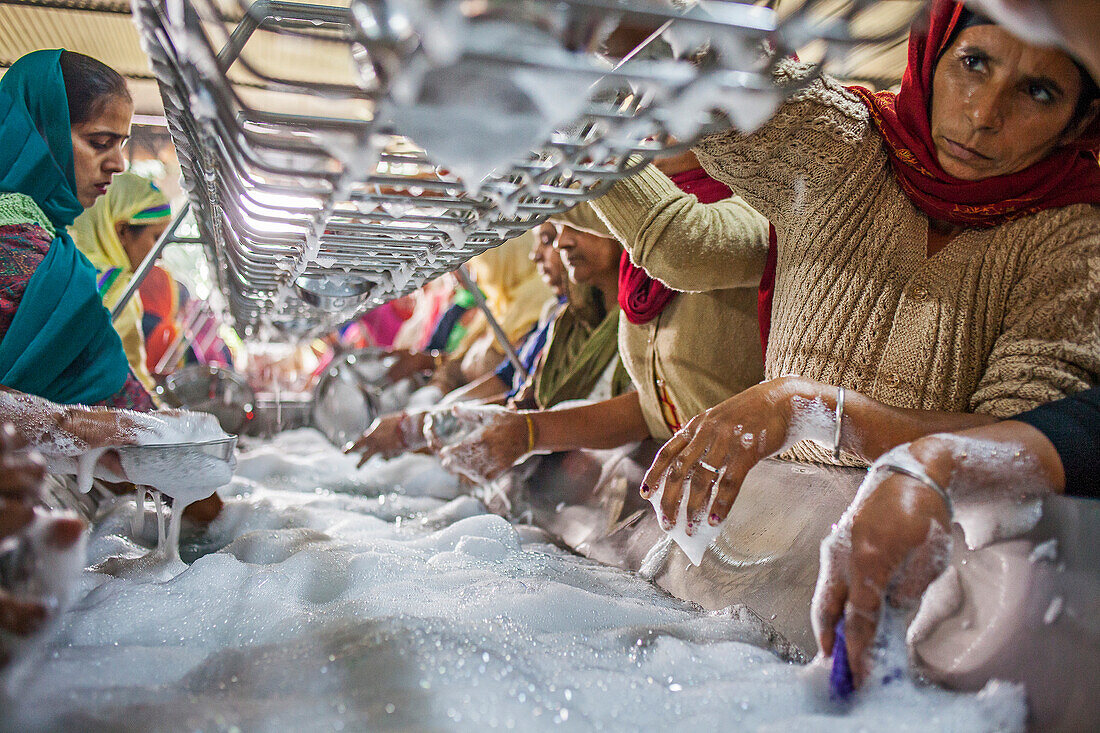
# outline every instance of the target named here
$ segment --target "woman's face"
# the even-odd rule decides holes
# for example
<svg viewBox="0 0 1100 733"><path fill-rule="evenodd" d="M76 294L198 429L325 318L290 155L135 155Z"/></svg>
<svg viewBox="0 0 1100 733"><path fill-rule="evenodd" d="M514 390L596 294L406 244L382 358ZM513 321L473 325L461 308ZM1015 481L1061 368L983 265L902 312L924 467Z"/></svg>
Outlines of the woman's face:
<svg viewBox="0 0 1100 733"><path fill-rule="evenodd" d="M567 279L564 266L559 252L555 249L554 244L557 237L557 230L551 222L544 222L537 231L535 245L531 253L531 259L535 264L542 280L559 298L567 292Z"/></svg>
<svg viewBox="0 0 1100 733"><path fill-rule="evenodd" d="M160 237L167 229L169 222L166 220L161 222L137 227L128 225L124 222L117 222L115 226L119 238L131 264L132 268L136 269L153 248Z"/></svg>
<svg viewBox="0 0 1100 733"><path fill-rule="evenodd" d="M938 161L947 174L969 182L1018 172L1047 157L1056 147L1072 141L1089 122L1088 118L1070 126L1082 87L1080 73L1065 52L1026 44L995 25L982 25L965 28L941 57L933 76L931 130Z"/></svg>
<svg viewBox="0 0 1100 733"><path fill-rule="evenodd" d="M99 116L72 126L71 130L77 198L84 208L90 208L98 197L104 194L114 174L125 170L122 146L129 136L133 105L129 99L119 96L111 96Z"/></svg>
<svg viewBox="0 0 1100 733"><path fill-rule="evenodd" d="M567 226L562 226L555 243L570 279L575 283L593 285L612 277L617 277L622 249L616 240L602 237Z"/></svg>

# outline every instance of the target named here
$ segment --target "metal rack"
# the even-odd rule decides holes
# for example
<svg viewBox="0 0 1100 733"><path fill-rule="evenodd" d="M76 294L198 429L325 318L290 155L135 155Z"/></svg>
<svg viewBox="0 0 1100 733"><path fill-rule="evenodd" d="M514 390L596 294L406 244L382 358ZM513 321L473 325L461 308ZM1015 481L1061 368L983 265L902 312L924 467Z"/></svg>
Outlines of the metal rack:
<svg viewBox="0 0 1100 733"><path fill-rule="evenodd" d="M406 293L582 200L597 196L661 152L729 121L748 129L767 118L790 89L776 89L771 76L778 58L817 42L823 60L850 47L895 37L905 29L861 35L852 30L873 0L808 0L784 18L768 7L721 0L686 4L649 0L329 0L324 4L270 0L134 0L133 13L159 85L191 204L235 325L242 334L299 335L335 326L367 308ZM612 62L598 51L618 39L632 50Z"/></svg>

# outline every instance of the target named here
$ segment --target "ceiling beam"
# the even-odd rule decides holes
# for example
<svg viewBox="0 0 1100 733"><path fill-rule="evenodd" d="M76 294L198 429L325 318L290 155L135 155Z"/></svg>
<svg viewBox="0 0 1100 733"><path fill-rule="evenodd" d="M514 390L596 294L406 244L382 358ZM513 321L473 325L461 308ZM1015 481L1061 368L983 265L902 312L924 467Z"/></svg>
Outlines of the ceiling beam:
<svg viewBox="0 0 1100 733"><path fill-rule="evenodd" d="M0 0L0 5L14 5L23 7L80 11L124 15L131 15L130 3L125 0Z"/></svg>

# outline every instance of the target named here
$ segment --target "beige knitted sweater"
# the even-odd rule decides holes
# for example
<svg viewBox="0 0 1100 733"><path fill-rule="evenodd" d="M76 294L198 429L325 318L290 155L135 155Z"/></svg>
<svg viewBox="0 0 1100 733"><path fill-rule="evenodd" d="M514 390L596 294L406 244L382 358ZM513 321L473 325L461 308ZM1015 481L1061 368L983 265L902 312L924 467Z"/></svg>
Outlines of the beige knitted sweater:
<svg viewBox="0 0 1100 733"><path fill-rule="evenodd" d="M618 331L619 356L638 393L641 410L651 436L659 441L671 438L673 419L682 425L696 415L759 382L764 374L757 315L757 289L767 252L768 221L736 197L710 204L700 204L694 196L686 195L652 165L637 176L618 182L606 195L555 217L572 226L619 239L635 264L680 293L658 316L646 324L633 324L621 313ZM714 242L738 241L737 256L727 257L729 266L714 267L715 258L721 259L729 250ZM691 209L694 216L683 218L673 212Z"/></svg>
<svg viewBox="0 0 1100 733"><path fill-rule="evenodd" d="M642 411L652 437L663 440L671 437L668 405L662 405L662 396L670 403L680 423L761 381L763 369L757 313L757 293L767 251L769 222L737 197L703 205L692 195L685 194L658 170L650 165L638 175L617 183L606 195L590 203L612 234L622 242L632 261L669 287L682 292L655 319L645 324L632 324L622 314L619 326L619 350L622 361L638 390ZM739 243L736 249L729 248L728 242Z"/></svg>
<svg viewBox="0 0 1100 733"><path fill-rule="evenodd" d="M836 82L825 77L783 104L774 118L749 137L730 130L704 139L695 151L707 172L730 186L777 227L779 245L777 279L765 372L770 379L790 372L853 389L895 406L958 412L972 411L1006 417L1089 387L1100 373L1100 207L1077 205L1038 213L994 228L966 230L933 256L927 257L929 219L907 199L893 176L885 149L863 103ZM787 74L802 74L805 68L790 63Z"/></svg>

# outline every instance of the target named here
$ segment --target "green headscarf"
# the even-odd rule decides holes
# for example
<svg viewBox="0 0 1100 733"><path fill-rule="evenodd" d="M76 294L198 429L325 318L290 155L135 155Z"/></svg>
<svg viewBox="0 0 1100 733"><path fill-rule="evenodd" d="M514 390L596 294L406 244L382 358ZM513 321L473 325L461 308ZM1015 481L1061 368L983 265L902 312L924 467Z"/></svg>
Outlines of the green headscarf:
<svg viewBox="0 0 1100 733"><path fill-rule="evenodd" d="M554 322L536 380L535 397L540 408L547 409L567 400L588 398L601 376L614 360L615 365L612 380L612 397L629 392L633 385L619 358L617 334L620 310L616 302L595 325L595 289L575 285L570 295L571 303Z"/></svg>
<svg viewBox="0 0 1100 733"><path fill-rule="evenodd" d="M0 384L65 404L100 402L117 393L125 383L129 371L120 340L98 295L95 268L77 249L66 229L84 209L77 198L67 96L60 64L61 49L30 52L14 63L0 81L0 191L28 196L46 216L56 232L46 256L28 282L11 325L0 341Z"/></svg>

